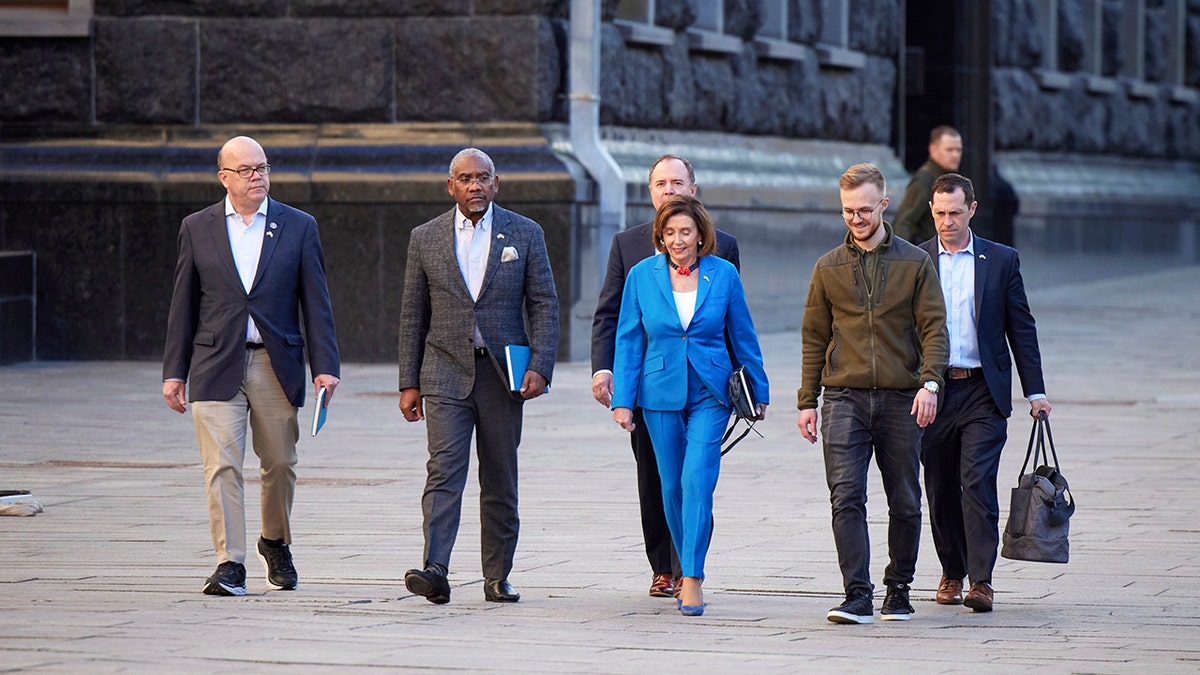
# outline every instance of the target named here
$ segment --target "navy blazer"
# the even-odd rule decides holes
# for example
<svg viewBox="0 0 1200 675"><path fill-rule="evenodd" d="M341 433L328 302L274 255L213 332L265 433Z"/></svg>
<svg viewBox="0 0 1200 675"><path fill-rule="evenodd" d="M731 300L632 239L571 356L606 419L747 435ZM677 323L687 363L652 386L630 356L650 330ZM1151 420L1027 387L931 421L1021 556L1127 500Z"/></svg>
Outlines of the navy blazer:
<svg viewBox="0 0 1200 675"><path fill-rule="evenodd" d="M226 223L223 200L183 219L178 236L178 257L164 353L163 378L188 381L188 401L230 401L242 386L245 374L247 317L253 316L279 382L292 405L302 408L306 397L305 357L306 337L309 368L314 376L321 374L340 376L340 361L317 224L313 216L269 198L265 233L256 275L250 291L246 293L234 261Z"/></svg>
<svg viewBox="0 0 1200 675"><path fill-rule="evenodd" d="M769 389L758 342L737 270L731 263L712 255L701 257L695 274L699 277L695 313L687 329L682 328L671 287L666 255L659 255L635 265L626 280L616 334L613 407L640 408L651 410L684 410L687 400L689 361L717 399L728 406L727 381L733 369L729 349L746 368L760 403L769 403Z"/></svg>
<svg viewBox="0 0 1200 675"><path fill-rule="evenodd" d="M1012 248L974 235L975 286L974 296L977 338L982 369L988 388L999 410L1007 417L1012 413L1012 366L1014 358L1025 397L1045 392L1035 321L1029 307L1019 267L1019 254ZM931 257L940 276L938 240L935 236L920 245Z"/></svg>
<svg viewBox="0 0 1200 675"><path fill-rule="evenodd" d="M608 258L606 275L603 283L593 321L591 355L593 374L600 370L613 370L615 336L625 281L631 270L636 264L657 253L653 241L653 222L647 222L614 235ZM732 263L734 267L740 269L740 255L736 237L718 229L715 255Z"/></svg>

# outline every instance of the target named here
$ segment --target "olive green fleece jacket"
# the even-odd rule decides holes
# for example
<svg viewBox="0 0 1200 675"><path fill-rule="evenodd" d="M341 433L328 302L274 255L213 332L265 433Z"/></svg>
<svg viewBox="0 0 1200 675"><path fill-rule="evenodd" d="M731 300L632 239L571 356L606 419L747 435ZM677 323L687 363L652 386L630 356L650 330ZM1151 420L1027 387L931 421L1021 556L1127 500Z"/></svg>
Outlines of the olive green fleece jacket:
<svg viewBox="0 0 1200 675"><path fill-rule="evenodd" d="M862 258L865 252L854 243L849 231L843 245L826 253L815 264L802 321L802 380L797 407L801 410L815 408L822 387L914 389L931 380L942 386L949 352L944 299L936 270L927 252L893 235L891 225L885 222L886 237L876 250L879 256L872 281L868 285Z"/></svg>

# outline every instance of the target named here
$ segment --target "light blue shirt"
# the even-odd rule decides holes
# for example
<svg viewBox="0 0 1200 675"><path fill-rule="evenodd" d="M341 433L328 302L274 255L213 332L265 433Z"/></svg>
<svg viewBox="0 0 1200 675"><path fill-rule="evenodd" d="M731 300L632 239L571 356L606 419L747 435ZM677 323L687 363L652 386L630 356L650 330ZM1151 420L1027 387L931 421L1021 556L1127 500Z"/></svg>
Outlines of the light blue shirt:
<svg viewBox="0 0 1200 675"><path fill-rule="evenodd" d="M972 233L966 247L953 254L946 250L939 238L938 243L939 276L946 307L950 349L948 363L949 367L968 368L981 368L977 334L977 318L975 314L975 270L973 246L975 238Z"/></svg>
<svg viewBox="0 0 1200 675"><path fill-rule="evenodd" d="M246 224L234 208L229 197L225 197L226 225L234 261L244 288L248 294L251 289L257 272L266 229L267 198L263 199L249 224ZM246 338L247 342L261 343L263 339L253 319L248 317Z"/></svg>
<svg viewBox="0 0 1200 675"><path fill-rule="evenodd" d="M477 300L481 290L490 252L493 208L491 203L478 223L474 223L456 207L455 218L456 257L465 282L473 300ZM486 346L476 325L473 329L473 340L476 347Z"/></svg>

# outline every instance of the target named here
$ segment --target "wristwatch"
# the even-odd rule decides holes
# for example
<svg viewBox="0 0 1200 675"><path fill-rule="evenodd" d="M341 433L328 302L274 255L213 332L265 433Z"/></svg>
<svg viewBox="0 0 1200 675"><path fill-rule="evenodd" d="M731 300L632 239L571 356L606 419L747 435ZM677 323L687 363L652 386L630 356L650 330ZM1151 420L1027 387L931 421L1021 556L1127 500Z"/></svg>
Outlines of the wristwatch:
<svg viewBox="0 0 1200 675"><path fill-rule="evenodd" d="M925 389L934 394L937 394L939 390L939 385L934 381L927 381L921 386Z"/></svg>

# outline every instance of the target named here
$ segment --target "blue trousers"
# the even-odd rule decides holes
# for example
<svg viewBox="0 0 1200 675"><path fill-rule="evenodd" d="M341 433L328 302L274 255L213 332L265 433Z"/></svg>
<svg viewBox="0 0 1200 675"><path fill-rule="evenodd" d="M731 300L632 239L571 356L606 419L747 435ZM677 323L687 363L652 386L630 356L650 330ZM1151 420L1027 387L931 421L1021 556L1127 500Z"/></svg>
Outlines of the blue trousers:
<svg viewBox="0 0 1200 675"><path fill-rule="evenodd" d="M730 410L716 398L689 363L688 370L688 398L684 410L662 411L643 409L642 413L652 440L662 486L664 509L673 544L677 551L682 575L704 579L704 565L712 530L712 504L720 466L720 441L730 416Z"/></svg>

